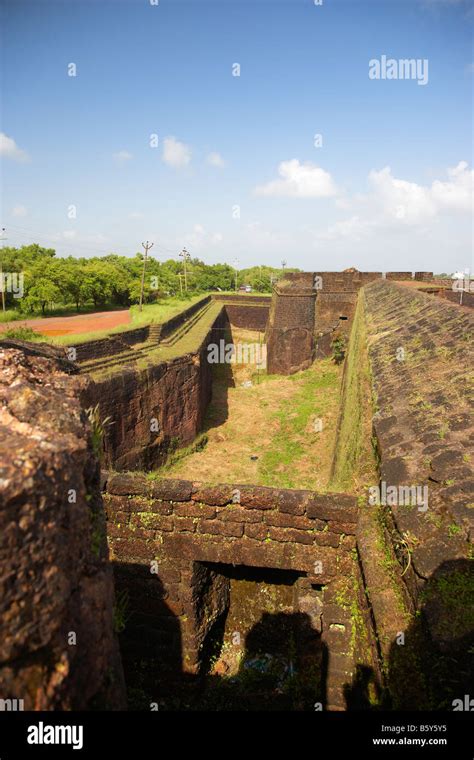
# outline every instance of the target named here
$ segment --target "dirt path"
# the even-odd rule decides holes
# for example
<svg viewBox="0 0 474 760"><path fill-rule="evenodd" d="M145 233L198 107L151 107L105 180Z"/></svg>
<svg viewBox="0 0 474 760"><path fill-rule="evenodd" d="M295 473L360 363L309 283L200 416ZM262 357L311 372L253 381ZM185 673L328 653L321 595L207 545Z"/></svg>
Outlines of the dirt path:
<svg viewBox="0 0 474 760"><path fill-rule="evenodd" d="M0 323L0 331L13 327L25 326L30 327L37 332L49 336L57 336L71 334L77 334L98 331L108 330L118 326L130 323L130 313L128 309L123 309L125 310L101 312L65 317L47 317L43 319L30 319L20 320L8 323Z"/></svg>

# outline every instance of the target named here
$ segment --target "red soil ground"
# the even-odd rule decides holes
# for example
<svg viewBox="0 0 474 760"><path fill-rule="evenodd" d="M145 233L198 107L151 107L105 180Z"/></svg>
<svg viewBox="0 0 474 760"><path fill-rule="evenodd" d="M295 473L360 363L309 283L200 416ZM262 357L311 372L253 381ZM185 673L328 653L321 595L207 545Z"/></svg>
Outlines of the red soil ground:
<svg viewBox="0 0 474 760"><path fill-rule="evenodd" d="M130 323L130 314L128 309L125 310L102 312L66 317L53 317L41 319L29 319L0 324L0 332L9 327L24 326L30 327L35 331L49 336L53 336L107 330L117 326Z"/></svg>

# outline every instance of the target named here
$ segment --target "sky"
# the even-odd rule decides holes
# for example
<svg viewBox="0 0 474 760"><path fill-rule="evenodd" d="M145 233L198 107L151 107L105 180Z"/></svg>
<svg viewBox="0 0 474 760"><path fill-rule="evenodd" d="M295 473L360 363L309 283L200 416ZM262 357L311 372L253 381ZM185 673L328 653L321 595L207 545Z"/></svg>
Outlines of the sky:
<svg viewBox="0 0 474 760"><path fill-rule="evenodd" d="M474 3L470 0L185 0L1 0L1 222L6 246L36 242L56 249L58 255L89 256L116 253L133 256L145 239L155 242L151 254L160 261L176 256L183 246L206 263L229 262L241 268L259 264L295 266L308 271L336 270L354 266L363 271L423 270L449 272L473 269L472 186L473 49Z"/></svg>

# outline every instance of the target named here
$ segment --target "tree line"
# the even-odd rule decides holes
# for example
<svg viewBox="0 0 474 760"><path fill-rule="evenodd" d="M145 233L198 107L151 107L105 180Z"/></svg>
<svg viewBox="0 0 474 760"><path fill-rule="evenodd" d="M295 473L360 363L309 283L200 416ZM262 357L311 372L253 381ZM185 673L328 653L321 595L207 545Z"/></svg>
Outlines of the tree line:
<svg viewBox="0 0 474 760"><path fill-rule="evenodd" d="M130 258L111 253L102 257L83 258L69 257L57 257L54 249L33 244L17 248L5 247L0 250L0 261L3 275L5 306L25 314L40 313L44 314L53 309L70 306L77 311L91 305L98 309L106 307L127 307L139 301L143 260L143 254L139 252ZM237 286L250 285L253 291L261 293L271 292L272 284L282 273L282 269L265 266L258 266L238 271L228 264L206 264L197 258L191 258L186 264L186 293L183 272L183 262L171 259L161 263L151 256L147 262L144 292L144 303L151 303L168 296L193 295L201 292L234 290L237 275ZM21 298L9 284L12 276L21 276Z"/></svg>

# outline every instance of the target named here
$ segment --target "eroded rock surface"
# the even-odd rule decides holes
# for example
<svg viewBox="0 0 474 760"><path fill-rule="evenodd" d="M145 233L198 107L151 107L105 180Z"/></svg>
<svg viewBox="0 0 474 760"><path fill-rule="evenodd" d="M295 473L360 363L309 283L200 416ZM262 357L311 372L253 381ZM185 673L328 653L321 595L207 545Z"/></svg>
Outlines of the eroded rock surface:
<svg viewBox="0 0 474 760"><path fill-rule="evenodd" d="M33 352L19 348L0 348L0 699L22 699L26 710L125 708L123 676L113 622L113 580L108 558L99 476L99 465L93 446L91 429L78 398L88 381L84 378L67 374L54 355L45 356L37 346Z"/></svg>

